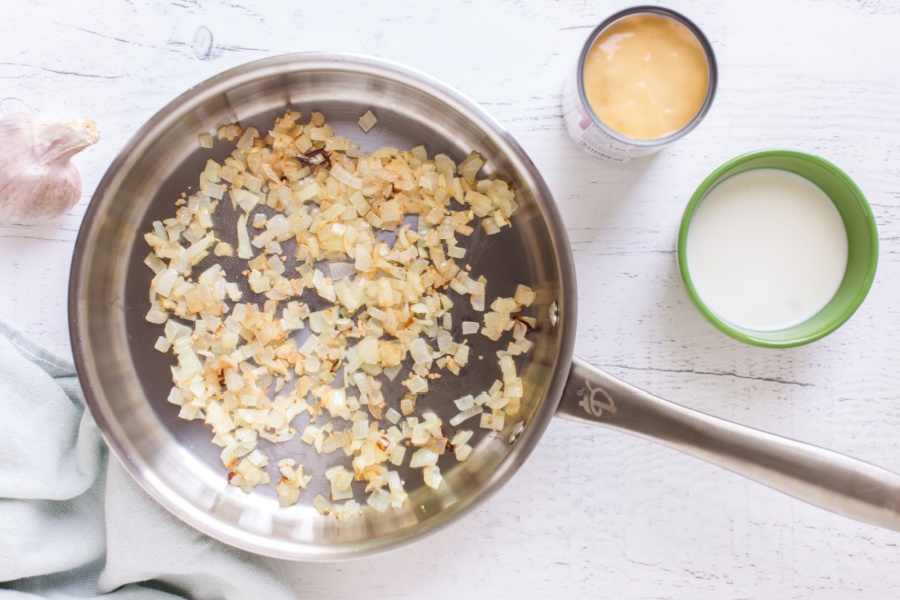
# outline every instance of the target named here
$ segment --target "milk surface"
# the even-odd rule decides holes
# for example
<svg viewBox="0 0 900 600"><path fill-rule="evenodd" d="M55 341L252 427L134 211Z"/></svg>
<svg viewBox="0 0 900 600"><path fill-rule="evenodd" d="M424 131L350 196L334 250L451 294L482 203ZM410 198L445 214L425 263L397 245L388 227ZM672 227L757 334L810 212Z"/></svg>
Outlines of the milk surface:
<svg viewBox="0 0 900 600"><path fill-rule="evenodd" d="M761 331L780 330L805 321L824 307L838 290L847 267L848 245L846 230L837 208L819 187L801 176L777 169L754 169L731 177L717 185L697 207L689 227L686 245L686 258L691 279L700 298L719 318L741 327Z"/></svg>

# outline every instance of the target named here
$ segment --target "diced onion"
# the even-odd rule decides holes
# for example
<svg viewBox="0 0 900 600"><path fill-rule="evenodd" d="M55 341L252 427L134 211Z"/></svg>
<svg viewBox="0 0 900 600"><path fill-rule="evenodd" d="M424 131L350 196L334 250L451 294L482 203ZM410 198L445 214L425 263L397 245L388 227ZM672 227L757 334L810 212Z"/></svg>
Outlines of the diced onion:
<svg viewBox="0 0 900 600"><path fill-rule="evenodd" d="M488 389L454 400L457 413L446 423L453 428L479 414L481 428L503 431L506 416L520 411L526 391L515 361L534 345L527 335L536 318L516 314L535 302L536 292L520 284L511 298L493 298L487 313L487 280L462 262L469 254L459 236L471 236L479 224L489 235L511 225L516 206L514 191L502 180L477 180L485 159L473 152L457 165L445 154L429 159L424 145L405 151L385 147L363 155L355 142L336 134L320 112L302 124L300 113L289 109L270 129L224 125L215 134L237 146L221 163L207 159L193 195L182 194L173 218L154 221L145 238L152 251L143 262L153 271L146 320L165 326L153 348L176 357L168 402L178 407L180 418L202 420L211 428L231 484L248 493L277 473L276 492L280 506L297 504L312 477L292 458L282 458L274 469L258 440L279 443L300 437L301 445L319 453L348 458L325 469L330 498L318 495L311 502L319 512L345 522L359 515L364 492L367 512L403 507L409 500L396 466L421 469L423 485L439 490L444 482L438 460L452 452L458 462L467 460L476 444L471 430L451 431L434 411L422 411L417 401L442 376L466 376L473 340L457 337L480 333L496 343L498 379ZM456 321L451 312L459 301L482 314L475 320ZM215 229L223 209L235 218L231 237ZM401 398L389 397L383 383L396 380L406 388ZM370 110L358 122L367 133L377 122ZM197 137L202 148L213 147L213 136L205 132ZM233 280L238 271L250 293Z"/></svg>
<svg viewBox="0 0 900 600"><path fill-rule="evenodd" d="M361 129L367 134L372 128L376 124L377 120L374 114L369 110L359 118L358 123Z"/></svg>

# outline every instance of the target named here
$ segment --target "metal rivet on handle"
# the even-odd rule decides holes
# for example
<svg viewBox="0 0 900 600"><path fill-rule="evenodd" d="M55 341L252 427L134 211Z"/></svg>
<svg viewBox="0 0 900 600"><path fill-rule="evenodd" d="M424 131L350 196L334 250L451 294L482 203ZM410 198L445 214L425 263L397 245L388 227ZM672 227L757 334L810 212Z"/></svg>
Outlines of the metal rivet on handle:
<svg viewBox="0 0 900 600"><path fill-rule="evenodd" d="M525 421L521 421L515 425L508 439L508 443L513 444L518 438L525 429Z"/></svg>
<svg viewBox="0 0 900 600"><path fill-rule="evenodd" d="M550 306L549 313L549 317L551 325L555 326L558 324L559 316L559 310L557 301L554 300Z"/></svg>

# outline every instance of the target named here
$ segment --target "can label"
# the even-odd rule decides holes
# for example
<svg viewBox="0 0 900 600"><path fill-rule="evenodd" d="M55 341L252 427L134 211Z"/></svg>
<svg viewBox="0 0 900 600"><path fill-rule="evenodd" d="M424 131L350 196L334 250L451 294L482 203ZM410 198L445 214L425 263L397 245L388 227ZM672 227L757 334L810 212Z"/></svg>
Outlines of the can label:
<svg viewBox="0 0 900 600"><path fill-rule="evenodd" d="M562 97L562 108L563 118L569 135L583 150L592 155L610 162L623 163L649 155L661 149L663 145L649 146L637 146L613 136L598 125L590 109L582 102L579 92L578 79L581 75L577 68L570 76L564 85Z"/></svg>

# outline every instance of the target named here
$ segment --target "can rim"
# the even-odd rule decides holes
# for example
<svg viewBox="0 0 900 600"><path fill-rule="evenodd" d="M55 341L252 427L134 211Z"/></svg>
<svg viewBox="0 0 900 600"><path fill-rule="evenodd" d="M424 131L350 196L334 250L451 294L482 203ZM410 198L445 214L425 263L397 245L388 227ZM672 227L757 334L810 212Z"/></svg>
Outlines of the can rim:
<svg viewBox="0 0 900 600"><path fill-rule="evenodd" d="M581 52L576 75L578 94L581 102L590 116L593 123L613 138L636 147L647 148L662 147L681 138L694 129L703 119L711 107L717 87L717 64L711 44L701 30L689 19L676 11L659 6L641 5L622 10L610 16L599 24L589 36ZM610 127L601 120L588 101L584 86L584 68L588 53L602 32L616 22L629 16L646 13L654 14L671 19L685 26L697 39L707 58L709 70L709 82L706 96L699 110L690 122L680 129L662 137L649 139L635 138L620 133Z"/></svg>

